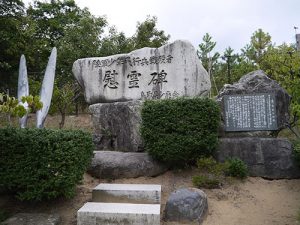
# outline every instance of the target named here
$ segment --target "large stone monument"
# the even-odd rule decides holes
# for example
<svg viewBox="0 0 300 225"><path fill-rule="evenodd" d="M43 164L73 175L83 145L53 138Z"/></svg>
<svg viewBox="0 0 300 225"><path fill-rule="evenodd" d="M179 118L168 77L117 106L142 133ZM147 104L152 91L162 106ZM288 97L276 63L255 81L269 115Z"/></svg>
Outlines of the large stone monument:
<svg viewBox="0 0 300 225"><path fill-rule="evenodd" d="M79 59L73 63L73 73L84 91L86 101L90 104L90 110L92 117L95 132L94 139L97 146L97 150L112 150L128 152L135 151L143 151L143 144L139 132L139 126L141 121L140 112L142 101L149 99L168 99L183 96L204 96L208 94L211 86L208 74L200 63L194 48L190 43L186 41L179 40L169 44L165 45L159 48L144 48L133 51L127 54L122 54L105 57Z"/></svg>
<svg viewBox="0 0 300 225"><path fill-rule="evenodd" d="M236 83L224 86L217 98L222 110L222 123L220 129L220 143L217 156L220 161L224 161L228 158L235 157L242 159L248 166L250 175L255 176L259 176L273 179L282 178L293 178L300 177L300 171L295 164L292 155L292 145L288 140L281 138L274 138L274 133L278 133L278 131L286 127L289 122L289 106L291 98L285 90L275 81L270 79L263 71L259 70L250 73L244 76Z"/></svg>

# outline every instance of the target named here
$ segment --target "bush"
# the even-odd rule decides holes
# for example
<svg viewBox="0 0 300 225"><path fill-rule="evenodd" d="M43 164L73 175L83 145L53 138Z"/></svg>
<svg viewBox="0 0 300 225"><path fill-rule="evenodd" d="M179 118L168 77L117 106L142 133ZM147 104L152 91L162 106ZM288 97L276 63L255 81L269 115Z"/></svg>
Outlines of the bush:
<svg viewBox="0 0 300 225"><path fill-rule="evenodd" d="M207 98L194 98L192 99L182 98L167 100L146 101L142 109L142 120L141 133L144 140L146 150L155 158L172 166L183 166L190 163L195 163L196 159L204 155L211 155L217 144L217 131L219 126L220 116L220 109L216 102Z"/></svg>
<svg viewBox="0 0 300 225"><path fill-rule="evenodd" d="M197 168L201 170L202 172L206 172L212 174L216 176L220 176L224 174L224 164L220 163L219 163L212 157L203 157L197 160Z"/></svg>
<svg viewBox="0 0 300 225"><path fill-rule="evenodd" d="M51 130L43 129L31 129L5 128L0 130L0 187L16 192L18 198L22 200L33 200L52 199L59 196L70 197L74 195L76 185L81 179L92 157L93 147L92 139L91 135L82 131Z"/></svg>
<svg viewBox="0 0 300 225"><path fill-rule="evenodd" d="M198 176L193 176L192 181L194 185L195 186L199 188L209 188L207 189L219 188L221 184L220 178L219 177L203 175L196 175Z"/></svg>
<svg viewBox="0 0 300 225"><path fill-rule="evenodd" d="M299 167L300 165L300 140L297 140L293 142L293 155Z"/></svg>
<svg viewBox="0 0 300 225"><path fill-rule="evenodd" d="M225 174L228 176L237 177L241 179L243 179L247 177L248 172L247 165L241 160L237 158L231 158L233 159L228 159L225 163Z"/></svg>

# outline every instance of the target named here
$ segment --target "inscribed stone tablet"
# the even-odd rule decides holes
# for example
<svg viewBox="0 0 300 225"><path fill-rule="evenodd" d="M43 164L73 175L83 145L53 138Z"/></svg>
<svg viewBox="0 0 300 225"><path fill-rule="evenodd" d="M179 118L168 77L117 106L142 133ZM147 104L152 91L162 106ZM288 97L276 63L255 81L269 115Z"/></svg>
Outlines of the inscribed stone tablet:
<svg viewBox="0 0 300 225"><path fill-rule="evenodd" d="M225 131L251 131L264 130L277 130L276 100L274 94L270 93L262 93L260 94L234 95L228 95L224 96L225 112Z"/></svg>
<svg viewBox="0 0 300 225"><path fill-rule="evenodd" d="M139 49L127 54L116 55L105 57L79 59L73 63L73 71L74 75L84 90L86 101L91 104L110 102L118 102L134 100L157 99L164 99L175 98L181 96L200 96L207 95L211 86L208 74L202 66L194 48L189 42L178 40L173 43L165 45L159 48L145 48Z"/></svg>

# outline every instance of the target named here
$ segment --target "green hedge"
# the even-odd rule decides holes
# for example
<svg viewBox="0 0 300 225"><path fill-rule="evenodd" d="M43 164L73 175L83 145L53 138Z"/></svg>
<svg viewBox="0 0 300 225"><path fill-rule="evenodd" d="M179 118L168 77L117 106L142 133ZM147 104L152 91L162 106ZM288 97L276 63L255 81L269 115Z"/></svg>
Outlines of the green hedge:
<svg viewBox="0 0 300 225"><path fill-rule="evenodd" d="M59 196L72 197L75 193L76 184L80 181L92 157L93 151L93 145L91 135L82 131L51 130L43 129L31 129L5 128L0 130L0 187L15 192L20 200L33 200L52 199Z"/></svg>
<svg viewBox="0 0 300 225"><path fill-rule="evenodd" d="M218 104L213 100L206 98L194 98L190 99L184 98L180 98L172 100L146 101L142 109L142 120L141 133L145 144L145 148L153 157L166 163L172 166L183 166L187 164L193 163L200 157L204 155L211 155L213 151L216 147L218 142L217 135L220 119L220 110Z"/></svg>

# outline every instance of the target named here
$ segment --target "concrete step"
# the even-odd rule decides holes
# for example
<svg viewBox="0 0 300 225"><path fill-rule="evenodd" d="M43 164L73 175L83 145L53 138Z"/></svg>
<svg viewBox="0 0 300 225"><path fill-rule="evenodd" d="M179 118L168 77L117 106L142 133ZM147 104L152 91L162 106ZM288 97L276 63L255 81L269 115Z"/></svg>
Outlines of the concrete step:
<svg viewBox="0 0 300 225"><path fill-rule="evenodd" d="M105 203L91 202L87 202L82 208L78 210L77 215L77 225L160 225L160 204L139 204L117 203Z"/></svg>
<svg viewBox="0 0 300 225"><path fill-rule="evenodd" d="M152 204L160 204L161 198L161 185L155 185L133 184L113 184L101 183L93 189L92 198L92 202L104 202L119 203Z"/></svg>

